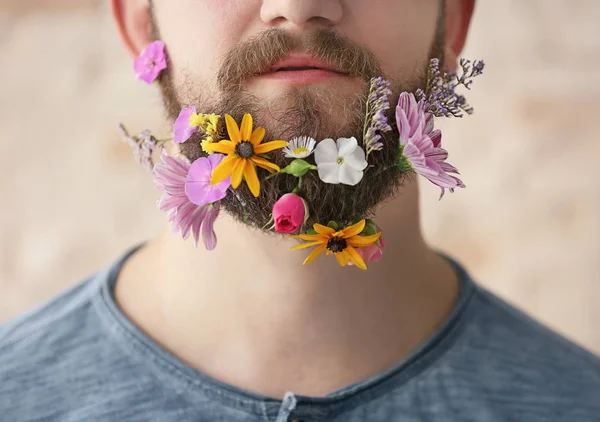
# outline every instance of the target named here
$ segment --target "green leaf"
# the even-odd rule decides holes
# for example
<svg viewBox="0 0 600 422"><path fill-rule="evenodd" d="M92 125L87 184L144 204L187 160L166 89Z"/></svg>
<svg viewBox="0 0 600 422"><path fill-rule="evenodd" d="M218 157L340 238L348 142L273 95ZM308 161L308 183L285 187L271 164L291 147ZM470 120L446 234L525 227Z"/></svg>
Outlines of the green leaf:
<svg viewBox="0 0 600 422"><path fill-rule="evenodd" d="M304 204L305 210L305 216L303 224L306 224L307 220L308 221L310 214L309 208L307 202L302 198L301 198Z"/></svg>
<svg viewBox="0 0 600 422"><path fill-rule="evenodd" d="M326 225L331 228L332 228L337 231L341 230L340 229L339 225L335 221L331 221Z"/></svg>

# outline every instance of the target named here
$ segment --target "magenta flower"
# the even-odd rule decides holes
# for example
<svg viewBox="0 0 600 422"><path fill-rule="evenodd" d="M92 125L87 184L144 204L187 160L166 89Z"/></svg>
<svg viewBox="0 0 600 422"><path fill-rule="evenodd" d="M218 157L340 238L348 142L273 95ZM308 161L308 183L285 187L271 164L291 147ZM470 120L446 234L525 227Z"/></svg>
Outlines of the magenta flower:
<svg viewBox="0 0 600 422"><path fill-rule="evenodd" d="M144 48L140 55L135 59L134 64L135 75L138 80L142 80L149 84L156 80L162 70L166 69L167 66L166 61L166 57L164 52L165 44L161 41L154 41Z"/></svg>
<svg viewBox="0 0 600 422"><path fill-rule="evenodd" d="M289 193L282 196L273 206L273 217L276 231L280 233L293 233L297 232L305 221L307 214L306 205L303 199L297 195L292 193Z"/></svg>
<svg viewBox="0 0 600 422"><path fill-rule="evenodd" d="M174 143L182 143L188 140L199 128L191 125L191 117L196 114L196 108L193 106L182 109L174 125Z"/></svg>
<svg viewBox="0 0 600 422"><path fill-rule="evenodd" d="M216 202L224 198L231 183L231 176L219 183L214 185L210 183L212 173L217 166L224 159L224 155L215 153L207 157L202 157L193 162L190 168L187 176L187 180L185 184L185 191L190 201L197 205L202 206L207 204Z"/></svg>
<svg viewBox="0 0 600 422"><path fill-rule="evenodd" d="M422 99L418 104L413 93L403 92L400 96L396 110L396 118L400 136L400 152L397 165L403 170L413 170L441 188L440 200L448 188L452 193L456 187L465 188L462 180L448 173L459 174L458 170L453 166L445 162L449 153L441 147L442 134L440 130L434 130L433 114L425 111L425 105Z"/></svg>
<svg viewBox="0 0 600 422"><path fill-rule="evenodd" d="M160 211L169 212L168 220L172 223L172 232L180 232L184 240L191 234L197 247L201 231L205 249L212 250L216 247L217 241L213 226L220 210L219 203L210 204L199 206L190 201L186 193L186 183L191 166L188 162L178 158L171 157L163 150L161 156L162 162L157 164L154 168L154 179L157 189L163 193L158 203Z"/></svg>

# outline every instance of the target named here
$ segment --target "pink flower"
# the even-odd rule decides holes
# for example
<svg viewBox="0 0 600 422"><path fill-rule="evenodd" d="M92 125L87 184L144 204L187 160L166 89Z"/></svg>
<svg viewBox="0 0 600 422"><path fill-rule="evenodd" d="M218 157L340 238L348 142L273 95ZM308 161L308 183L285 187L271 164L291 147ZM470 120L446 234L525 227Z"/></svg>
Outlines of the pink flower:
<svg viewBox="0 0 600 422"><path fill-rule="evenodd" d="M380 237L377 242L369 246L357 248L356 250L366 263L375 262L379 261L382 257L384 250L384 242L383 237Z"/></svg>
<svg viewBox="0 0 600 422"><path fill-rule="evenodd" d="M227 190L231 184L231 176L220 183L214 185L210 183L212 173L217 166L223 159L224 155L215 153L207 157L202 157L193 162L189 170L185 187L185 191L190 201L197 205L201 206L221 200L226 196Z"/></svg>
<svg viewBox="0 0 600 422"><path fill-rule="evenodd" d="M449 154L441 146L442 135L440 130L434 130L433 114L425 112L425 105L422 99L418 104L413 93L402 92L396 110L396 118L400 136L400 141L402 154L399 158L399 164L400 168L409 167L441 188L440 200L448 188L452 193L456 187L464 188L465 186L461 180L449 173L459 174L458 170L453 166L445 162Z"/></svg>
<svg viewBox="0 0 600 422"><path fill-rule="evenodd" d="M188 162L178 158L171 157L163 150L161 154L162 162L154 167L154 179L157 189L163 193L158 203L160 210L164 212L170 211L168 219L172 224L173 233L180 231L184 241L191 234L197 247L201 230L204 244L207 250L213 250L216 246L217 241L213 226L220 210L219 203L199 206L190 201L186 193L186 183L191 166Z"/></svg>
<svg viewBox="0 0 600 422"><path fill-rule="evenodd" d="M295 233L305 221L307 215L306 206L304 200L296 194L289 193L284 195L274 204L273 211L273 215L275 226L275 230L280 233Z"/></svg>
<svg viewBox="0 0 600 422"><path fill-rule="evenodd" d="M144 48L140 55L135 59L134 64L135 75L138 80L144 81L147 83L152 83L158 76L162 70L166 69L167 65L164 51L165 45L163 41L154 41Z"/></svg>
<svg viewBox="0 0 600 422"><path fill-rule="evenodd" d="M192 116L196 114L196 108L193 106L182 109L174 125L174 143L182 143L188 140L194 133L198 131L198 127L193 127L190 120Z"/></svg>

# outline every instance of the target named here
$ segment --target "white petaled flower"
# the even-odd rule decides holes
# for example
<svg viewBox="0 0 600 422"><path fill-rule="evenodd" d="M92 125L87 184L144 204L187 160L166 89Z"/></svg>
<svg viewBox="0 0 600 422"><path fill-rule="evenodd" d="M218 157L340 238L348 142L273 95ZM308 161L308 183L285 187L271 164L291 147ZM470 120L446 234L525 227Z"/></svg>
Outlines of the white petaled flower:
<svg viewBox="0 0 600 422"><path fill-rule="evenodd" d="M359 146L355 137L349 138L339 138L337 142L332 139L325 139L318 143L315 149L315 160L320 178L323 182L333 184L344 184L353 186L359 183L363 177L363 171L368 165L365 156L364 150Z"/></svg>
<svg viewBox="0 0 600 422"><path fill-rule="evenodd" d="M285 157L290 158L305 158L312 154L315 147L316 143L315 139L307 136L301 136L299 137L295 137L291 139L286 147L284 147L282 151L285 153Z"/></svg>

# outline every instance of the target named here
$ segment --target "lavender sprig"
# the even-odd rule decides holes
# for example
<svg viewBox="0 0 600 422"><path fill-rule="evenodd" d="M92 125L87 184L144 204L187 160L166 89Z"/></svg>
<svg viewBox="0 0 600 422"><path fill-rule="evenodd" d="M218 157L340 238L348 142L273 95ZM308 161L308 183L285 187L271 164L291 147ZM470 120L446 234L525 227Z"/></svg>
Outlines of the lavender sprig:
<svg viewBox="0 0 600 422"><path fill-rule="evenodd" d="M136 161L141 165L150 170L152 170L154 166L153 156L153 152L163 148L163 142L156 139L149 130L145 130L137 136L131 136L126 129L123 124L119 123L119 130L123 139L133 150Z"/></svg>
<svg viewBox="0 0 600 422"><path fill-rule="evenodd" d="M365 148L367 161L371 152L381 150L383 146L381 133L390 132L392 129L388 122L386 112L390 109L389 97L392 93L389 87L391 83L382 77L371 78L369 95L366 106L366 113L365 124L363 130L363 141Z"/></svg>
<svg viewBox="0 0 600 422"><path fill-rule="evenodd" d="M465 97L456 93L458 87L463 86L470 91L474 78L482 74L485 65L483 61L478 61L472 62L466 59L461 59L460 64L461 70L460 74L456 73L445 73L440 70L440 63L439 59L435 58L430 61L428 72L428 80L426 90L417 90L416 95L417 100L424 100L426 107L426 111L431 113L437 117L464 117L463 113L472 114L474 110L467 102Z"/></svg>

